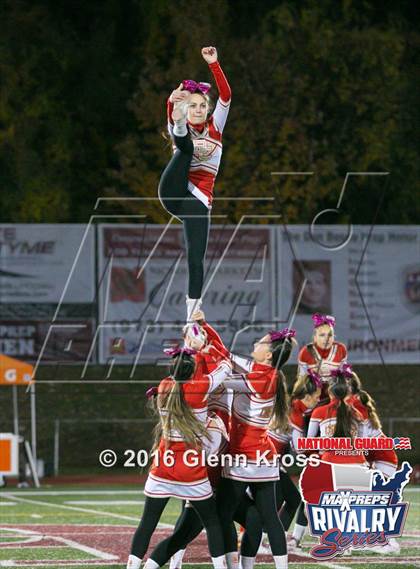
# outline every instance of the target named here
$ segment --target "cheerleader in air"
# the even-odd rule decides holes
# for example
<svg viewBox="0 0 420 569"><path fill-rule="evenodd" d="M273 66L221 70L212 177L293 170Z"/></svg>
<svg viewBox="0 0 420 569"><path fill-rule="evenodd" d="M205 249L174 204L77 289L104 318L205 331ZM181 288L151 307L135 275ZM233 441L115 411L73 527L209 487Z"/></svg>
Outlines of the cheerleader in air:
<svg viewBox="0 0 420 569"><path fill-rule="evenodd" d="M244 371L235 379L229 379L229 385L234 391L233 397L229 449L233 464L225 465L217 497L219 517L223 532L227 558L236 554L237 548L237 535L233 520L237 508L249 488L262 524L267 532L276 568L281 569L288 568L285 532L277 513L275 490L275 485L279 477L279 466L275 456L275 448L268 436L269 424L275 429L283 429L287 423L287 396L284 374L279 370L288 360L293 347L294 331L285 330L264 335L254 346L251 361L244 358L232 356L232 360L235 366ZM246 455L246 463L236 464L235 457ZM261 456L265 457L266 461L258 461Z"/></svg>
<svg viewBox="0 0 420 569"><path fill-rule="evenodd" d="M321 396L321 402L325 402L328 397L328 381L331 377L332 372L338 368L347 361L347 350L345 345L339 342L335 341L335 317L328 315L317 314L312 315L314 326L312 342L303 347L300 351L298 357L299 375L303 375L309 370L313 370L319 374L323 382L323 386Z"/></svg>
<svg viewBox="0 0 420 569"><path fill-rule="evenodd" d="M139 569L150 542L151 537L170 498L187 499L198 513L206 530L210 553L215 569L223 569L225 565L223 539L218 520L215 503L205 464L201 459L201 451L204 439L208 438L207 421L207 396L220 385L232 371L229 360L220 355L216 368L209 374L204 374L200 355L188 349L178 349L171 353L172 359L169 376L158 385L157 404L160 417L157 434L155 462L149 474L144 491L146 497L142 517L133 539L127 569ZM185 453L188 450L199 458L197 466L191 466L185 459ZM150 557L145 565L145 569L156 569L159 565ZM169 453L173 460L167 460Z"/></svg>
<svg viewBox="0 0 420 569"><path fill-rule="evenodd" d="M201 52L212 73L218 89L218 97L214 112L209 116L210 102L208 94L211 87L208 83L185 80L172 92L167 103L168 121L168 129L174 144L174 154L161 177L158 190L160 201L167 211L182 221L187 252L188 268L187 322L191 320L192 313L200 309L204 274L203 268L208 239L214 185L222 154L222 136L229 110L231 98L231 89L219 63L216 47L204 47Z"/></svg>

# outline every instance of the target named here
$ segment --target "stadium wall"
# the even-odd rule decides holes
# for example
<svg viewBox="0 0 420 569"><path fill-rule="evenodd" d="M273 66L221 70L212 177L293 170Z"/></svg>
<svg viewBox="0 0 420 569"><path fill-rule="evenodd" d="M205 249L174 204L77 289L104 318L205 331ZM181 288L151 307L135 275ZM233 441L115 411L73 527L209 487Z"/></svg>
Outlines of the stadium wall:
<svg viewBox="0 0 420 569"><path fill-rule="evenodd" d="M113 370L112 380L106 380L107 366L92 366L85 380L79 380L83 368L76 366L46 366L39 369L37 385L38 457L44 459L48 472L52 471L54 451L54 432L56 421L60 420L60 473L66 472L89 471L95 472L107 470L99 465L98 457L101 450L108 448L114 449L120 459L115 468L122 468L125 449L151 449L154 421L153 416L146 403L145 390L166 375L164 367L142 366L138 368L132 380L126 380L132 367L120 365ZM407 459L414 463L420 463L420 424L404 420L413 417L418 417L418 380L420 367L411 365L396 365L383 367L379 365L360 365L355 368L366 389L375 398L386 435L389 428L389 417L398 417L402 419L394 423L393 436L410 436L412 441L412 450L399 453L400 460ZM19 393L19 405L22 433L29 437L29 396L23 388ZM12 431L12 404L2 406L6 411L2 418L2 431ZM297 367L288 365L285 370L289 385L293 383ZM2 390L3 403L11 394L11 390Z"/></svg>

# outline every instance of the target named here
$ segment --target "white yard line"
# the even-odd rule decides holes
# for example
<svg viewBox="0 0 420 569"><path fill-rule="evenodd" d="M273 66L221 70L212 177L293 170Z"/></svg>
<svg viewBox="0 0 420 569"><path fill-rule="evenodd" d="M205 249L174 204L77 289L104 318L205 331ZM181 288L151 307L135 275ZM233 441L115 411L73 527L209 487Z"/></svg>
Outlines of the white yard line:
<svg viewBox="0 0 420 569"><path fill-rule="evenodd" d="M53 539L62 543L63 543L69 547L73 548L80 551L93 555L103 560L110 561L114 561L119 559L119 557L99 550L79 543L70 539L62 537L54 536Z"/></svg>
<svg viewBox="0 0 420 569"><path fill-rule="evenodd" d="M139 517L127 516L110 512L103 511L62 504L56 504L48 502L37 500L32 500L13 495L13 499L17 500L19 502L32 504L36 505L40 505L53 508L71 510L86 513L95 514L101 516L106 516L124 520L129 521L139 522ZM160 527L167 528L171 528L175 527L171 524L159 524Z"/></svg>
<svg viewBox="0 0 420 569"><path fill-rule="evenodd" d="M0 543L2 546L7 545L15 545L19 546L22 544L34 543L42 540L42 535L35 531L31 530L26 530L15 528L10 528L0 527L0 531L8 532L10 533L1 535L1 537L9 538L14 537L20 538L19 542L9 542L1 541Z"/></svg>
<svg viewBox="0 0 420 569"><path fill-rule="evenodd" d="M98 500L94 501L90 500L78 500L74 501L72 500L70 501L65 501L64 504L77 505L107 505L105 506L113 505L118 506L125 505L136 506L140 505L144 505L145 501L131 500L104 500L102 501Z"/></svg>

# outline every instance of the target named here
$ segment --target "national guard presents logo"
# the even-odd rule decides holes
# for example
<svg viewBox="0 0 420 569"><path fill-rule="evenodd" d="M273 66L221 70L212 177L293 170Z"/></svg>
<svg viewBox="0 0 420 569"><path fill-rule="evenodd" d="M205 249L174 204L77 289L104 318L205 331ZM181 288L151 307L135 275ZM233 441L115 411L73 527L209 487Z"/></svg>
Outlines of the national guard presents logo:
<svg viewBox="0 0 420 569"><path fill-rule="evenodd" d="M402 501L402 490L408 482L412 467L405 461L392 478L386 479L381 472L369 470L359 465L335 464L322 462L316 467L309 465L303 470L300 480L300 486L306 509L311 536L320 537L320 542L311 549L311 556L317 559L329 559L341 554L348 548L362 548L382 546L388 544L388 538L400 536L403 530L409 504Z"/></svg>

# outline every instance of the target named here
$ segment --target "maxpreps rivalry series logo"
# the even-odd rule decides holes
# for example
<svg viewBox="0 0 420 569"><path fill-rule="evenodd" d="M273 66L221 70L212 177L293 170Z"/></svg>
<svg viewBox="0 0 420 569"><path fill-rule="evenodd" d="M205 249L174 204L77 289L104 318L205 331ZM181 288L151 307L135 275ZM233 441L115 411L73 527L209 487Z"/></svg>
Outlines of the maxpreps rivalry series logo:
<svg viewBox="0 0 420 569"><path fill-rule="evenodd" d="M379 471L373 471L357 465L335 464L321 462L318 467L306 466L301 475L300 485L303 498L306 503L306 509L311 536L320 537L320 542L311 549L311 556L317 559L329 559L341 554L348 548L364 548L388 544L388 538L400 536L403 530L409 504L402 501L402 490L408 482L412 467L405 461L401 468L387 481Z"/></svg>

